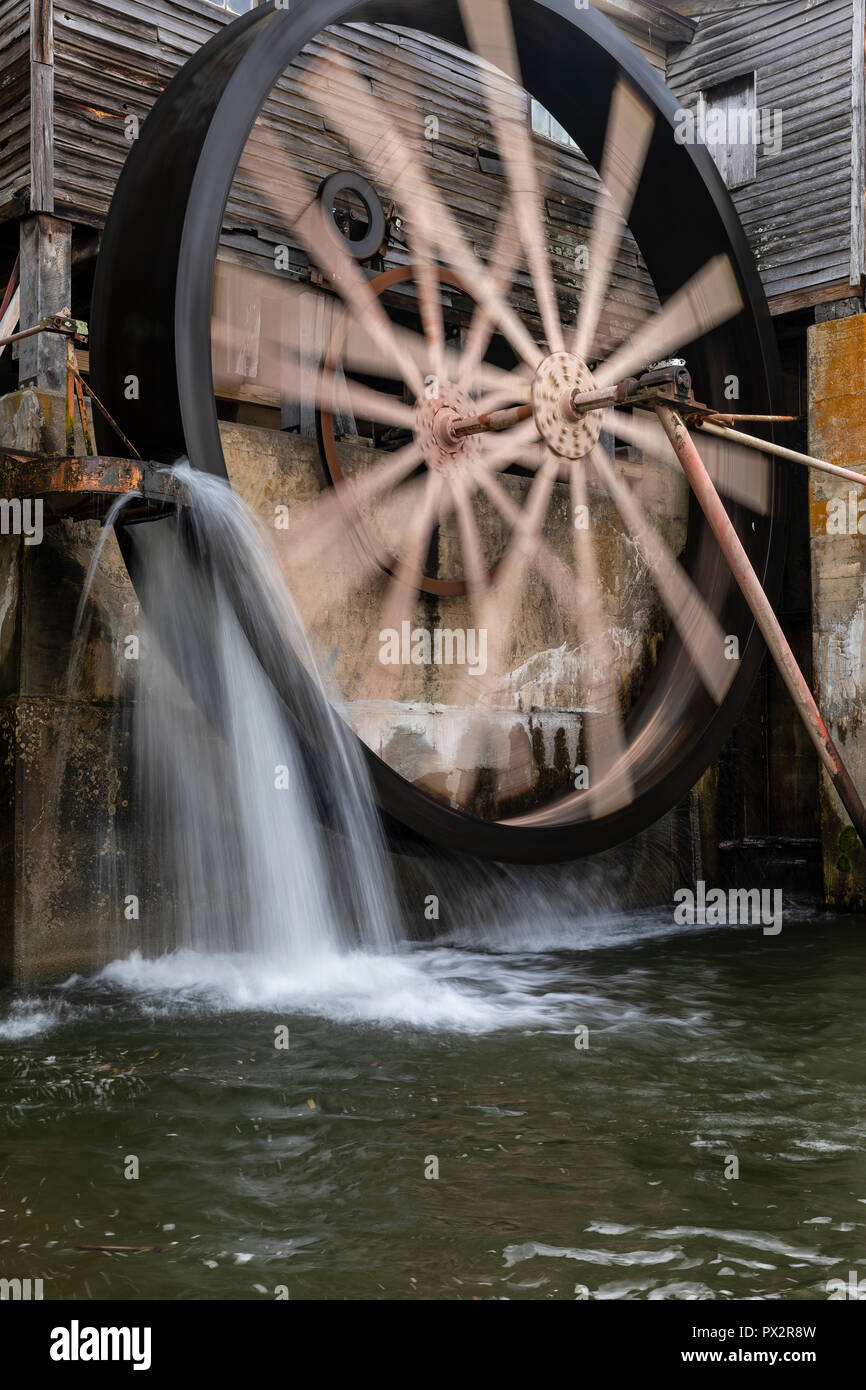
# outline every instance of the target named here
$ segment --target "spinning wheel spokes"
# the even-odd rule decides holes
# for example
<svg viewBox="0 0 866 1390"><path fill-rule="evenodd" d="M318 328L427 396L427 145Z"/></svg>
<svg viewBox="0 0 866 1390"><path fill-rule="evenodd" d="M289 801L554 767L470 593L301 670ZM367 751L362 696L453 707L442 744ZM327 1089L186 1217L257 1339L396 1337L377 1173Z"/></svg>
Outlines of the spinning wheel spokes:
<svg viewBox="0 0 866 1390"><path fill-rule="evenodd" d="M572 350L578 356L588 358L593 348L599 320L608 288L617 247L625 231L638 183L642 174L654 123L651 112L630 87L621 79L615 88L607 130L604 155L600 173L602 185L594 213L588 252L588 273L580 306Z"/></svg>
<svg viewBox="0 0 866 1390"><path fill-rule="evenodd" d="M443 186L443 160L434 141L417 138L426 120L415 94L390 111L378 82L323 31L302 60L297 16L272 19L273 71L322 120L321 174L343 167L371 183L390 232L374 264L360 265L307 168L317 160L289 143L273 106L235 156L246 187L293 253L293 272L263 275L221 261L239 299L262 305L255 394L314 413L327 488L311 501L292 501L289 530L276 539L312 632L348 702L341 708L396 779L370 760L384 803L414 825L483 852L546 857L602 847L655 818L701 766L700 740L730 699L739 667L728 660L724 643L739 621L735 592L655 418L617 392L665 356L685 348L705 399L712 400L727 370L760 383L765 373L743 253L690 153L675 146L670 119L641 70L597 17L561 16L544 7L545 25L593 76L592 84L550 82L534 24L535 0L443 0L442 36L453 45L456 15L475 54L458 58L474 97L478 150L498 155L497 222L481 231L474 205ZM774 465L752 466L720 443L709 468L732 505L757 561L770 554L770 525L779 502ZM667 159L701 208L706 253L680 256L663 229L653 230L654 180ZM599 175L594 205L555 222L566 165L580 161L582 189L590 168L578 148L589 150ZM525 79L577 142L571 149L540 143L531 132ZM230 309L212 325L217 390L232 390L237 363ZM440 628L458 654L484 632L485 662L425 656ZM588 262L576 279L570 268L575 226L587 226ZM401 0L381 0L397 26L414 21ZM400 660L382 662L382 634L395 638ZM284 330L305 317L318 322L314 335ZM337 0L314 0L331 23ZM311 476L300 491L305 500L320 487ZM569 826L587 834L570 845Z"/></svg>
<svg viewBox="0 0 866 1390"><path fill-rule="evenodd" d="M723 256L712 260L670 299L660 313L646 323L606 361L600 366L595 375L599 386L610 385L621 380L656 359L665 357L682 345L698 339L735 316L743 308L743 302L730 261Z"/></svg>
<svg viewBox="0 0 866 1390"><path fill-rule="evenodd" d="M755 513L766 515L770 505L771 495L771 477L768 458L764 455L701 432L700 449L706 467L718 491L723 495L743 504ZM654 416L618 412L605 413L604 426L610 433L640 449L645 456L658 461L669 468L679 468L663 428Z"/></svg>
<svg viewBox="0 0 866 1390"><path fill-rule="evenodd" d="M511 225L511 206L507 201L502 209L488 268L492 286L497 296L506 296L511 286L521 255L520 245L513 232ZM476 371L481 367L496 327L496 321L488 305L479 302L473 314L467 338L457 384L462 389L468 389Z"/></svg>
<svg viewBox="0 0 866 1390"><path fill-rule="evenodd" d="M593 454L593 461L652 572L657 587L706 688L718 705L722 703L736 672L725 656L725 636L716 619L696 588L677 563L627 487L621 480L601 449Z"/></svg>
<svg viewBox="0 0 866 1390"><path fill-rule="evenodd" d="M486 671L459 674L442 697L469 717L461 748L460 803L471 805L483 766L491 765L494 801L500 788L527 790L539 779L522 749L520 775L491 752L498 735L490 715L514 707L508 677L528 575L536 572L562 613L570 632L590 652L584 684L585 801L595 819L629 805L634 793L615 659L593 533L576 519L592 510L586 466L601 484L650 574L656 593L712 700L721 704L733 678L719 622L597 440L602 426L664 468L672 463L657 420L612 410L576 412L569 404L575 392L612 386L657 357L729 320L743 304L727 258L713 259L591 374L587 364L610 293L612 273L655 128L650 108L621 77L613 89L589 247L589 265L573 329L561 321L542 212L541 187L527 124L511 19L504 0L459 0L466 30L480 60L481 85L509 187L488 264L478 259L408 136L383 111L347 57L338 51L318 58L299 78L299 88L378 187L404 212L409 265L369 280L338 242L304 175L281 152L287 175L283 189L260 183L261 198L279 213L344 304L320 366L286 361L286 344L264 340L260 346L287 397L314 402L321 418L325 460L338 497L315 502L289 533L290 566L317 561L314 537L338 539L341 521L360 539L368 561L345 575L349 586L367 583L377 565L385 579L363 658L362 694L368 700L389 699L406 687L405 670L378 662L380 633L413 633L419 597L468 598L473 621L489 638ZM386 425L413 438L395 460L382 460L360 481L344 473L334 420L345 412L379 430ZM507 297L522 259L528 267L548 355ZM462 350L447 342L443 292L450 285L475 301ZM567 486L574 538L566 560L544 534L550 507ZM445 574L434 543L453 515L458 573ZM395 319L385 300L399 287L413 303L420 333ZM511 371L486 360L492 344L502 338L518 356ZM522 499L512 495L499 476L517 466L528 480ZM499 556L488 555L491 518L497 518L507 538ZM256 142L278 160L276 136L266 128ZM420 128L418 108L407 98L405 126ZM731 493L754 502L757 490L731 483ZM298 297L298 286L278 282L278 294ZM408 487L405 479L420 466L425 477ZM403 400L392 393L395 379L403 385ZM476 513L480 502L487 510L483 527Z"/></svg>
<svg viewBox="0 0 866 1390"><path fill-rule="evenodd" d="M577 602L582 614L585 640L596 648L598 677L592 684L589 702L599 713L588 721L587 742L590 765L597 769L598 787L591 783L589 790L595 816L619 809L632 801L634 786L627 759L627 748L614 676L615 656L609 633L609 623L600 598L600 580L594 541L590 529L574 527L575 565L578 591ZM584 471L578 462L570 464L570 482L572 513L576 518L588 514L588 497Z"/></svg>
<svg viewBox="0 0 866 1390"><path fill-rule="evenodd" d="M509 11L505 0L490 0L483 5L467 0L460 0L464 27L477 55L493 66L484 69L484 83L495 136L506 167L514 213L527 259L550 353L562 352L565 346L545 233L540 217L541 191L522 101L521 76ZM505 73L510 82L503 84L501 73Z"/></svg>

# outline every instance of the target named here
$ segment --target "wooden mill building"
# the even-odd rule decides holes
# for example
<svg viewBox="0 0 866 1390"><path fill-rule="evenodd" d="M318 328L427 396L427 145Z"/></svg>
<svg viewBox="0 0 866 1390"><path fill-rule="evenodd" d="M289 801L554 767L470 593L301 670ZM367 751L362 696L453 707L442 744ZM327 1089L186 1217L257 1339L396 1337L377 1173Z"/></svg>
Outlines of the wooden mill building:
<svg viewBox="0 0 866 1390"><path fill-rule="evenodd" d="M598 0L598 5L636 45L697 121L719 113L748 113L760 137L746 150L722 140L710 144L752 246L776 328L785 376L785 409L800 419L792 442L837 462L866 460L866 356L864 192L866 0ZM255 3L249 0L6 0L0 13L0 294L19 266L20 290L4 326L28 325L68 304L76 317L87 319L100 234L131 140L172 75L209 37ZM826 891L839 903L862 901L865 864L838 846L841 823L830 797L820 793L816 764L774 673L768 669L748 719L721 764L708 775L713 810L703 813L706 862L718 857L718 844L760 844L806 860L821 823ZM863 537L827 534L827 501L839 490L804 474L795 477L790 560L782 611L786 628L862 790L866 785L866 739L860 715L866 693L866 596L863 584ZM439 123L429 160L441 193L469 219L477 249L486 254L494 234L505 179L482 118L478 68L464 55L413 33L364 24L335 30L334 41L368 78L376 95L398 107L408 90ZM573 272L575 249L585 236L595 175L565 132L539 104L527 99L526 117L547 182L548 237L563 311L576 310L579 282ZM320 178L346 165L345 148L289 82L275 92L269 109L309 176ZM222 255L267 268L286 233L268 220L240 178L227 208ZM49 393L63 387L63 345L41 336L0 357L0 395L17 406L23 387ZM220 413L238 423L300 429L252 369L224 393ZM614 277L634 303L651 296L639 257L625 244ZM300 282L310 276L304 253L292 247L293 271ZM670 237L687 237L688 229L671 213ZM459 333L462 307L455 299L450 328ZM0 430L14 417L11 404L0 416ZM517 298L530 285L517 279Z"/></svg>

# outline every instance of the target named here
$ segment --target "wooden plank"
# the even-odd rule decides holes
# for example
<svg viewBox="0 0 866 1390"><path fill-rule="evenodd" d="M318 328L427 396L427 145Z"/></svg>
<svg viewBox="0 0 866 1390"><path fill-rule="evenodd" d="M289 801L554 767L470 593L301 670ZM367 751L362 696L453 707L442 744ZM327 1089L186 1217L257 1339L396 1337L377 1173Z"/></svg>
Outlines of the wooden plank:
<svg viewBox="0 0 866 1390"><path fill-rule="evenodd" d="M736 75L732 65L743 61L759 67L785 53L797 60L809 52L811 47L842 39L848 32L848 0L817 0L814 9L804 18L788 17L781 9L764 17L762 28L751 15L740 14L712 25L705 21L698 32L698 36L690 47L670 60L668 71L672 79L678 79L681 72L690 71L698 82L706 81L708 68L717 71L726 66L730 75Z"/></svg>
<svg viewBox="0 0 866 1390"><path fill-rule="evenodd" d="M53 101L54 81L54 67L50 64L31 62L30 139L30 163L31 185L30 207L33 212L54 212L54 105Z"/></svg>
<svg viewBox="0 0 866 1390"><path fill-rule="evenodd" d="M777 316L810 308L820 304L851 298L864 299L862 286L849 284L845 279L826 285L796 290L772 296L768 301L771 314Z"/></svg>
<svg viewBox="0 0 866 1390"><path fill-rule="evenodd" d="M20 318L24 328L35 326L42 317L59 312L71 304L71 225L41 213L23 220L20 230ZM19 378L22 385L32 383L44 389L62 389L65 381L65 338L55 334L39 334L19 342Z"/></svg>
<svg viewBox="0 0 866 1390"><path fill-rule="evenodd" d="M54 91L53 0L30 0L30 33L30 206L32 211L50 213L54 211Z"/></svg>
<svg viewBox="0 0 866 1390"><path fill-rule="evenodd" d="M30 27L30 0L5 0L0 7L0 221L20 212L22 196L30 181Z"/></svg>
<svg viewBox="0 0 866 1390"><path fill-rule="evenodd" d="M31 0L31 42L30 49L31 61L46 64L53 63L53 0Z"/></svg>
<svg viewBox="0 0 866 1390"><path fill-rule="evenodd" d="M866 90L864 86L864 64L866 60L864 53L864 38L866 34L866 0L853 0L851 116L851 222L852 226L850 276L851 283L859 283L866 272L866 224L864 220L864 196L866 192Z"/></svg>
<svg viewBox="0 0 866 1390"><path fill-rule="evenodd" d="M695 19L707 15L715 16L721 13L725 14L746 9L751 10L765 7L769 9L779 6L781 0L683 0L678 8L683 14ZM815 0L796 0L799 8L805 11L811 8Z"/></svg>
<svg viewBox="0 0 866 1390"><path fill-rule="evenodd" d="M613 19L622 21L626 27L641 25L647 30L656 33L660 39L673 42L689 42L693 36L696 27L694 21L677 12L681 7L667 6L645 0L595 0L596 7Z"/></svg>

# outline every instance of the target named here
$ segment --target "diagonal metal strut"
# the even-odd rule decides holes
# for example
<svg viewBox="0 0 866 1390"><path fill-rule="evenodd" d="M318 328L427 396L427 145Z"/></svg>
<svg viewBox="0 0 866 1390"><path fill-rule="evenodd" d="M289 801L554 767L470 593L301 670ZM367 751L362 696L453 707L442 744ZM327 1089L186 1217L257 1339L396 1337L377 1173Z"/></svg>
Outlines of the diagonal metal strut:
<svg viewBox="0 0 866 1390"><path fill-rule="evenodd" d="M862 844L866 847L866 809L829 732L768 598L678 409L659 402L654 408L679 460L684 473L766 642L803 723L854 827ZM764 441L754 440L755 446L766 449Z"/></svg>

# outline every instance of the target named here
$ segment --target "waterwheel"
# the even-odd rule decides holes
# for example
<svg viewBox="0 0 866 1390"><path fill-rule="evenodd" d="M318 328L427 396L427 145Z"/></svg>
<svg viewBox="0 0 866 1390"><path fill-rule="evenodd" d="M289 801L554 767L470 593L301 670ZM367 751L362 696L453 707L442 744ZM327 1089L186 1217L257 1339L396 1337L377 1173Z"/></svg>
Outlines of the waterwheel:
<svg viewBox="0 0 866 1390"><path fill-rule="evenodd" d="M710 153L684 140L676 100L633 46L601 14L564 0L380 0L376 3L312 0L257 9L228 26L187 63L156 104L125 164L104 233L92 314L94 390L142 456L229 476L219 426L220 375L236 372L244 326L230 306L259 304L257 373L278 393L284 427L297 409L315 417L315 446L275 544L320 660L330 667L335 702L361 741L384 812L441 846L515 862L577 858L625 841L674 807L718 754L741 712L764 653L763 640L656 418L638 407L647 391L723 407L729 383L737 383L741 412L772 410L776 372L770 323L751 253ZM387 43L423 34L448 55L438 72L473 73L480 162L496 182L496 227L442 173L448 102L432 122L422 87L386 100ZM775 460L703 440L704 455L745 550L770 596L779 582L784 488ZM262 207L274 263L261 275L261 248L217 258L233 199ZM315 152L287 139L278 112L292 102L318 122L331 154L323 180ZM553 222L564 164L584 170L584 212ZM304 666L270 666L285 706L303 716ZM135 579L136 559L161 521L121 529L121 545ZM559 143L533 136L527 111L550 113ZM359 63L345 25L376 36ZM100 420L100 450L123 454L123 442ZM313 350L301 327L312 303L321 330Z"/></svg>

